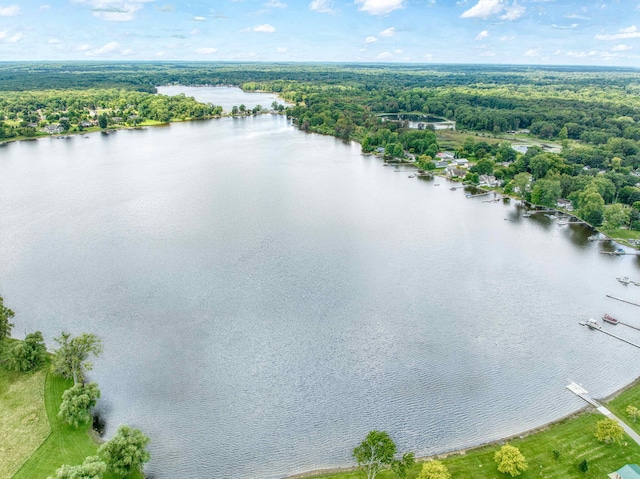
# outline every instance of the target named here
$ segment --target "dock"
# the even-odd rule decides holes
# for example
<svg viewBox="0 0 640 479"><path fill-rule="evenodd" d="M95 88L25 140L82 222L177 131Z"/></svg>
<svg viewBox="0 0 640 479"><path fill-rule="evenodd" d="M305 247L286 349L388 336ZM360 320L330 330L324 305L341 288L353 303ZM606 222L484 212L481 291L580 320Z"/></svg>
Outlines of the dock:
<svg viewBox="0 0 640 479"><path fill-rule="evenodd" d="M488 191L490 192L481 193L473 195L469 194L465 196L468 198L473 198L477 197L486 196L491 194L495 194L497 192L492 191Z"/></svg>
<svg viewBox="0 0 640 479"><path fill-rule="evenodd" d="M607 294L606 297L623 302L636 306L640 307L640 304L638 304L634 302L626 300L622 298L617 297L609 294Z"/></svg>
<svg viewBox="0 0 640 479"><path fill-rule="evenodd" d="M587 391L579 385L573 381L569 380L568 379L569 383L566 387L567 389L582 399L589 404L597 408L601 407L601 404L591 397Z"/></svg>
<svg viewBox="0 0 640 479"><path fill-rule="evenodd" d="M629 437L638 444L640 444L640 435L638 434L622 420L616 416L608 409L590 396L590 395L582 386L568 379L569 383L566 388L580 398L589 404L595 407L599 413L617 422Z"/></svg>
<svg viewBox="0 0 640 479"><path fill-rule="evenodd" d="M584 321L578 323L583 326L587 326L590 330L598 331L608 335L637 348L640 349L640 345L619 336L608 331L604 329L599 325L595 326Z"/></svg>

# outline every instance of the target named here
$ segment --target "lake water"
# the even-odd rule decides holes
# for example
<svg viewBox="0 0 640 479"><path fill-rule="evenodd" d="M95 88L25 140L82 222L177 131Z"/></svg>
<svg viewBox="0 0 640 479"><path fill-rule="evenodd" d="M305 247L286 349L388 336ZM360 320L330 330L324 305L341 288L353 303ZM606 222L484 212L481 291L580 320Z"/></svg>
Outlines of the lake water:
<svg viewBox="0 0 640 479"><path fill-rule="evenodd" d="M612 257L598 253L614 246L586 241L591 231L575 225L561 226L543 216L524 219L515 203L483 203L484 197L467 199L463 190L451 191L444 179L439 187L360 153L359 145L296 130L284 116L264 116L173 124L169 127L14 143L0 149L0 293L15 312L15 336L41 329L50 346L61 331L96 333L106 345L90 376L103 390L99 406L107 421L107 437L123 422L140 428L152 438L148 471L155 479L272 478L318 468L352 465L351 450L372 428L389 431L401 449L424 455L464 447L524 431L577 410L583 403L563 388L570 377L598 398L614 391L637 377L640 350L578 325L578 321L608 313L637 324L637 308L604 297L607 292L638 302L640 288L618 284L617 275L640 280L636 256ZM616 333L640 343L640 333L617 325Z"/></svg>
<svg viewBox="0 0 640 479"><path fill-rule="evenodd" d="M235 87L215 87L211 86L203 87L174 86L161 86L157 87L157 93L171 96L180 94L182 93L189 97L194 97L199 101L205 103L210 103L221 106L225 112L231 112L233 106L239 106L244 104L247 109L251 109L258 105L271 110L271 106L274 101L280 104L286 105L288 103L274 95L276 94L245 92Z"/></svg>

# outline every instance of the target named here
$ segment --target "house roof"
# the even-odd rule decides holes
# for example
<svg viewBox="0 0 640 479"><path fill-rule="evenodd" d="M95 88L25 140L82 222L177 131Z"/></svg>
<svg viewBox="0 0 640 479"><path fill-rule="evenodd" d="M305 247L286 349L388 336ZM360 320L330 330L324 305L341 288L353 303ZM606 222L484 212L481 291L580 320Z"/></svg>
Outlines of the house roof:
<svg viewBox="0 0 640 479"><path fill-rule="evenodd" d="M640 479L640 467L636 464L628 464L623 467L619 470L615 472L623 479Z"/></svg>

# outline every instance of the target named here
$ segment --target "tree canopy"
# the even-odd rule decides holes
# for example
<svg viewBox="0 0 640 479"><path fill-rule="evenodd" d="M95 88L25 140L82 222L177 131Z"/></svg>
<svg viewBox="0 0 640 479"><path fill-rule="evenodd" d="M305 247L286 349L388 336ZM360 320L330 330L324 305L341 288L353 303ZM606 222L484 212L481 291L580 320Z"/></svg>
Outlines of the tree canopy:
<svg viewBox="0 0 640 479"><path fill-rule="evenodd" d="M107 466L107 470L118 476L123 477L140 468L150 459L150 454L145 448L151 440L139 430L126 425L121 425L118 429L115 435L108 441L101 445L97 453Z"/></svg>
<svg viewBox="0 0 640 479"><path fill-rule="evenodd" d="M517 447L506 444L495 453L494 458L498 466L498 471L509 474L514 477L529 469L525 458Z"/></svg>
<svg viewBox="0 0 640 479"><path fill-rule="evenodd" d="M4 305L4 300L2 296L0 296L0 340L9 337L11 333L11 329L13 328L14 324L10 323L10 320L16 315L13 311Z"/></svg>
<svg viewBox="0 0 640 479"><path fill-rule="evenodd" d="M74 380L74 385L84 381L84 370L91 370L92 365L88 360L91 355L98 356L102 351L102 341L93 334L84 333L74 338L68 333L63 332L60 337L53 339L61 346L54 353L53 362L53 366L56 373L61 375L66 378Z"/></svg>
<svg viewBox="0 0 640 479"><path fill-rule="evenodd" d="M366 474L367 479L374 479L379 472L386 469L391 469L400 477L404 477L408 469L415 461L413 453L405 453L401 459L396 459L397 448L394 442L386 432L382 431L372 430L367 435L363 442L353 450L353 456L356 460L360 469Z"/></svg>
<svg viewBox="0 0 640 479"><path fill-rule="evenodd" d="M58 415L62 420L76 427L83 423L89 422L92 418L91 411L100 397L100 391L96 382L81 384L76 384L64 392L62 397L62 401Z"/></svg>

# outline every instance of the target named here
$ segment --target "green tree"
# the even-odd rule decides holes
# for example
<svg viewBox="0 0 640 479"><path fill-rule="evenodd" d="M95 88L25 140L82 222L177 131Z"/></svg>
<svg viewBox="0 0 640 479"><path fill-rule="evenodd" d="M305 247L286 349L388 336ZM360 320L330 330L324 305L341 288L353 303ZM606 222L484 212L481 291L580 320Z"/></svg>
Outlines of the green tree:
<svg viewBox="0 0 640 479"><path fill-rule="evenodd" d="M106 464L97 456L89 456L84 461L82 465L76 466L63 465L62 467L57 470L55 476L51 477L51 476L47 479L101 479L106 471Z"/></svg>
<svg viewBox="0 0 640 479"><path fill-rule="evenodd" d="M605 203L596 185L592 183L583 191L578 194L578 214L586 221L594 226L598 226L602 223L604 212L604 207Z"/></svg>
<svg viewBox="0 0 640 479"><path fill-rule="evenodd" d="M421 471L417 477L417 479L450 479L451 475L446 466L442 462L438 461L428 461L423 464Z"/></svg>
<svg viewBox="0 0 640 479"><path fill-rule="evenodd" d="M92 419L91 410L96 404L97 400L100 396L100 391L96 382L82 384L77 384L66 390L63 394L62 401L58 417L67 423L77 427L82 423L88 422Z"/></svg>
<svg viewBox="0 0 640 479"><path fill-rule="evenodd" d="M579 470L584 473L588 472L589 467L588 465L588 461L585 459L579 463Z"/></svg>
<svg viewBox="0 0 640 479"><path fill-rule="evenodd" d="M2 296L0 296L0 340L4 339L10 336L14 324L8 322L14 317L15 313L10 309L4 305L4 301Z"/></svg>
<svg viewBox="0 0 640 479"><path fill-rule="evenodd" d="M517 447L512 446L508 444L506 444L499 450L495 452L494 459L498 466L498 471L509 474L513 477L518 475L527 470L528 466L525 458Z"/></svg>
<svg viewBox="0 0 640 479"><path fill-rule="evenodd" d="M44 364L46 356L46 346L41 332L37 331L26 335L25 339L14 344L9 351L7 361L10 369L21 372L27 372L38 368Z"/></svg>
<svg viewBox="0 0 640 479"><path fill-rule="evenodd" d="M84 383L84 370L91 370L92 365L88 360L91 355L98 356L102 351L102 341L93 334L84 333L74 338L68 333L63 332L60 337L54 339L61 347L54 352L53 363L54 371L64 377L69 379L73 378L75 384Z"/></svg>
<svg viewBox="0 0 640 479"><path fill-rule="evenodd" d="M107 470L118 476L123 477L141 468L143 464L149 461L150 455L146 447L151 440L138 429L134 429L127 425L122 425L118 429L115 435L108 441L101 445L98 451L99 457L104 461L107 466Z"/></svg>
<svg viewBox="0 0 640 479"><path fill-rule="evenodd" d="M601 420L596 423L596 431L595 436L600 442L609 443L614 442L618 442L622 439L624 435L624 431L622 427L618 422L610 418L606 418Z"/></svg>
<svg viewBox="0 0 640 479"><path fill-rule="evenodd" d="M101 129L106 129L108 125L108 118L106 113L103 113L98 116L98 124Z"/></svg>
<svg viewBox="0 0 640 479"><path fill-rule="evenodd" d="M628 405L625 410L627 415L631 418L632 418L635 423L637 419L640 414L640 412L638 408L632 405Z"/></svg>
<svg viewBox="0 0 640 479"><path fill-rule="evenodd" d="M232 115L237 115L239 110L237 106L233 106L231 111Z"/></svg>
<svg viewBox="0 0 640 479"><path fill-rule="evenodd" d="M480 175L492 175L494 168L494 162L489 159L480 159L474 166L470 168L471 171Z"/></svg>
<svg viewBox="0 0 640 479"><path fill-rule="evenodd" d="M531 200L533 203L552 207L556 206L557 200L561 197L562 190L560 181L543 179L539 179L534 183L531 193Z"/></svg>
<svg viewBox="0 0 640 479"><path fill-rule="evenodd" d="M604 211L604 227L607 229L617 229L624 225L628 224L630 217L630 211L621 204L620 203L616 203L606 207Z"/></svg>
<svg viewBox="0 0 640 479"><path fill-rule="evenodd" d="M372 430L367 435L363 442L358 446L354 448L352 455L357 462L359 467L365 474L368 479L374 479L379 472L386 469L391 469L400 477L405 477L408 468L412 466L415 462L413 453L407 453L403 455L401 459L396 459L396 445L387 433L383 431Z"/></svg>
<svg viewBox="0 0 640 479"><path fill-rule="evenodd" d="M526 199L527 195L531 189L531 181L532 177L530 173L522 172L515 175L511 183L512 192L513 191L519 194L522 199Z"/></svg>

